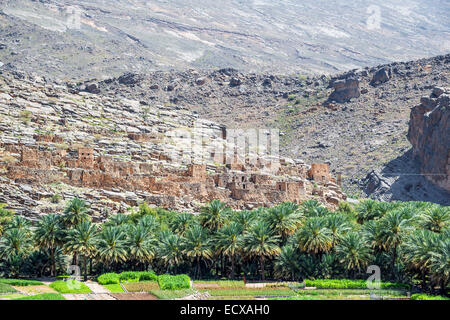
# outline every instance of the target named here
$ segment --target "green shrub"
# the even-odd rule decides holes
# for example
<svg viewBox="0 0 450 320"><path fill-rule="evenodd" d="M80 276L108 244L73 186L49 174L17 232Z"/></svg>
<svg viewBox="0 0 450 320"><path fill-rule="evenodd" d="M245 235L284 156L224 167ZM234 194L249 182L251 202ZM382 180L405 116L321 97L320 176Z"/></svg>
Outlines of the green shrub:
<svg viewBox="0 0 450 320"><path fill-rule="evenodd" d="M75 280L70 280L68 281L56 281L50 284L50 287L57 291L61 293L91 293L91 290L83 283L79 281ZM70 286L69 288L69 284L70 282Z"/></svg>
<svg viewBox="0 0 450 320"><path fill-rule="evenodd" d="M450 300L450 298L444 297L445 296L440 296L436 295L436 296L424 294L414 294L411 296L411 300Z"/></svg>
<svg viewBox="0 0 450 320"><path fill-rule="evenodd" d="M0 293L13 293L18 291L9 285L4 283L0 283Z"/></svg>
<svg viewBox="0 0 450 320"><path fill-rule="evenodd" d="M162 275L158 276L157 280L161 290L172 290L189 289L190 287L190 280L189 276L182 274L184 275L178 275L174 276L170 275Z"/></svg>
<svg viewBox="0 0 450 320"><path fill-rule="evenodd" d="M195 291L191 289L184 289L180 290L152 290L148 293L152 294L161 300L166 300L177 299L182 298L195 293Z"/></svg>
<svg viewBox="0 0 450 320"><path fill-rule="evenodd" d="M121 282L135 282L139 281L139 279L141 272L129 271L125 271L127 272L122 272L119 276L120 283Z"/></svg>
<svg viewBox="0 0 450 320"><path fill-rule="evenodd" d="M315 287L319 289L368 289L366 280L353 280L341 279L337 280L329 279L321 279L317 280L305 280L305 287ZM397 283L385 282L381 282L380 287L382 289L406 289L410 286L406 284Z"/></svg>
<svg viewBox="0 0 450 320"><path fill-rule="evenodd" d="M31 296L24 297L15 299L13 300L66 300L62 295L55 293L42 293L44 294L39 294Z"/></svg>
<svg viewBox="0 0 450 320"><path fill-rule="evenodd" d="M31 280L13 279L0 279L0 283L6 284L14 286L26 286L39 285L43 285L43 283L39 281Z"/></svg>
<svg viewBox="0 0 450 320"><path fill-rule="evenodd" d="M113 273L106 273L101 275L97 278L97 282L102 285L115 284L119 284L119 274Z"/></svg>
<svg viewBox="0 0 450 320"><path fill-rule="evenodd" d="M148 271L150 272L141 272L139 276L139 281L157 281L157 275L152 271Z"/></svg>

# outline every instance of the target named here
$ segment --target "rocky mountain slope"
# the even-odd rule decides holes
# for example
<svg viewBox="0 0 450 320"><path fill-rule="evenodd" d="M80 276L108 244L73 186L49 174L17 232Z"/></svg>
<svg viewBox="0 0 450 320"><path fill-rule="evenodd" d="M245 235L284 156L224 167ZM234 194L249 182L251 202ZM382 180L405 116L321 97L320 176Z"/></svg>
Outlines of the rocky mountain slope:
<svg viewBox="0 0 450 320"><path fill-rule="evenodd" d="M187 211L198 211L201 206L214 199L227 202L231 207L239 209L267 206L285 201L299 202L308 199L315 199L332 208L347 197L341 192L338 180L330 174L327 165L309 166L302 161L276 157L270 153L269 144L257 144L258 152L250 151L241 156L241 151L247 147L235 144L230 131L222 125L203 119L182 107L153 104L121 97L117 95L102 95L82 92L18 72L2 72L0 79L0 203L5 203L20 214L35 217L42 213L62 210L61 199L69 199L76 195L89 200L92 210L101 219L111 212L121 212L144 201L154 206Z"/></svg>
<svg viewBox="0 0 450 320"><path fill-rule="evenodd" d="M232 1L148 0L95 0L85 1L63 0L0 0L0 62L9 67L59 78L81 79L117 76L127 72L144 73L154 70L185 70L189 68L204 69L232 67L246 72L259 71L279 74L304 73L334 73L361 67L397 61L404 61L448 53L450 46L449 2L444 0L416 0L375 2L367 0L342 2L325 0Z"/></svg>
<svg viewBox="0 0 450 320"><path fill-rule="evenodd" d="M159 72L143 74L126 74L120 77L101 81L90 81L70 84L76 90L127 97L166 105L181 105L203 117L225 124L231 128L279 128L282 134L280 147L283 155L304 159L308 162L329 162L333 172L342 172L344 188L352 194L358 194L360 181L373 170L380 168L406 153L411 147L407 134L411 108L435 86L448 86L450 77L450 55L401 63L396 63L351 71L333 76L285 76L269 74L249 74L230 69L207 72L192 70L184 72Z"/></svg>

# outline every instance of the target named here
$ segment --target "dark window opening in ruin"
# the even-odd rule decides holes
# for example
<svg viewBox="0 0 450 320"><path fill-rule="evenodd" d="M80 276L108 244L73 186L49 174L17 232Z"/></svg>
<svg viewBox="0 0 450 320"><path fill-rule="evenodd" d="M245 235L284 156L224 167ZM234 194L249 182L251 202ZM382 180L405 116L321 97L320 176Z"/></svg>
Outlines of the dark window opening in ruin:
<svg viewBox="0 0 450 320"><path fill-rule="evenodd" d="M244 183L243 185L243 189L246 189L246 185Z"/></svg>
<svg viewBox="0 0 450 320"><path fill-rule="evenodd" d="M246 181L245 180L245 178L246 177L242 176L242 182Z"/></svg>

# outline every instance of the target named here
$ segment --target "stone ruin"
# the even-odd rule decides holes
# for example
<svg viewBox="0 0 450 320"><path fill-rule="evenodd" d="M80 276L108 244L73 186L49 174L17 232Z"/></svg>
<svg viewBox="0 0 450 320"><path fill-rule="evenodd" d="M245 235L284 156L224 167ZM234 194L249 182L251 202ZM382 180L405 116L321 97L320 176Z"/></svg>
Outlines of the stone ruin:
<svg viewBox="0 0 450 320"><path fill-rule="evenodd" d="M281 161L276 172L268 173L261 171L261 166L268 166L267 161L258 161L256 165L241 163L232 163L226 166L214 167L204 164L192 164L182 168L165 168L148 162L116 161L110 156L95 155L95 150L91 148L80 148L75 152L68 152L64 150L45 151L25 146L6 145L4 149L14 152L20 152L20 161L7 166L7 177L15 182L30 185L39 184L62 183L78 187L106 190L138 191L148 193L147 202L170 209L179 208L180 199L205 203L214 199L222 200L235 209L248 209L260 206L271 206L286 201L298 203L308 199L317 198L332 208L346 198L330 174L328 164L314 164L308 169L305 165ZM129 205L136 205L134 200Z"/></svg>

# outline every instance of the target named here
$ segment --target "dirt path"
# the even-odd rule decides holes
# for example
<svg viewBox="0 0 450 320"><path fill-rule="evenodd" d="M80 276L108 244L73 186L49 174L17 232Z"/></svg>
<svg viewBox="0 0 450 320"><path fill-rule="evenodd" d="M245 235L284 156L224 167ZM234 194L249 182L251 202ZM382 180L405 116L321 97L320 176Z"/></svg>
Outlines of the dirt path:
<svg viewBox="0 0 450 320"><path fill-rule="evenodd" d="M92 293L97 294L109 294L110 292L108 289L101 285L95 282L91 281L88 281L83 283L87 286L88 286Z"/></svg>
<svg viewBox="0 0 450 320"><path fill-rule="evenodd" d="M112 295L104 293L97 294L95 293L92 293L88 294L63 294L63 295L66 299L67 300L117 300Z"/></svg>
<svg viewBox="0 0 450 320"><path fill-rule="evenodd" d="M24 294L28 295L32 295L46 293L56 293L58 292L51 288L46 285L35 285L33 286L13 286L16 290Z"/></svg>
<svg viewBox="0 0 450 320"><path fill-rule="evenodd" d="M159 299L155 296L151 294L147 293L114 293L116 294L111 294L115 299L120 300L157 300Z"/></svg>

